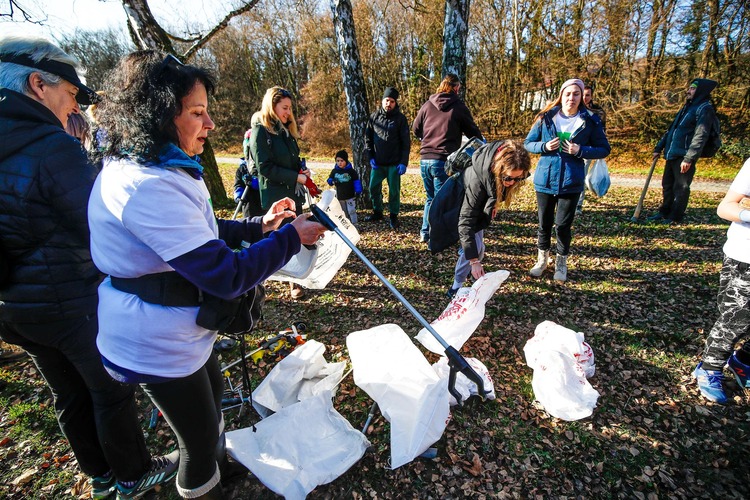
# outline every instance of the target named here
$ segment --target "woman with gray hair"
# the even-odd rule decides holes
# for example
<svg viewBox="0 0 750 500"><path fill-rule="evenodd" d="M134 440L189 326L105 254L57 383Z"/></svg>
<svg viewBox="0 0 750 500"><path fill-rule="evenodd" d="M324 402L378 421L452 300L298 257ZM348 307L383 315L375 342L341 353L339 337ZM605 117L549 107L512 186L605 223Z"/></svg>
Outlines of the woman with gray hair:
<svg viewBox="0 0 750 500"><path fill-rule="evenodd" d="M57 419L83 472L90 476L93 496L100 499L111 494L117 483L134 487L150 482L155 485L175 474L176 462L164 457L150 459L139 425L132 387L115 381L105 371L97 346L97 287L102 278L90 256L87 217L88 199L96 174L79 142L64 131L70 117L80 113L79 104L90 104L96 95L81 82L76 70L78 62L45 39L0 38L0 150L0 237L1 259L9 263L9 272L0 279L0 339L26 349L52 391Z"/></svg>

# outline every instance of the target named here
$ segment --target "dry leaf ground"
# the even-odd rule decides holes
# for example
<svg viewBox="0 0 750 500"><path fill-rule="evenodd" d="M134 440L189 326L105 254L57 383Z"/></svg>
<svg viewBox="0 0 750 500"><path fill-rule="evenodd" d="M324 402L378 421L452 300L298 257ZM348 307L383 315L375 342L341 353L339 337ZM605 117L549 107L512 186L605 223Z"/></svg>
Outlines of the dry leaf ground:
<svg viewBox="0 0 750 500"><path fill-rule="evenodd" d="M379 415L370 426L371 451L340 478L311 492L311 498L750 498L746 457L750 431L748 398L731 380L726 385L732 400L725 407L703 401L690 377L716 315L715 296L727 224L714 215L721 193L693 193L685 224L674 226L635 224L629 220L641 189L615 187L603 199L587 198L584 214L576 219L567 284L553 283L551 272L536 280L527 274L535 259L536 213L532 187L527 185L519 202L503 213L487 232L487 270L508 269L512 274L488 304L486 318L461 352L484 361L490 371L498 398L493 401L472 400L455 410L433 460L418 459L396 470L389 470L389 426ZM0 496L7 498L60 498L77 486L77 465L55 427L47 390L28 361L1 366ZM347 360L345 338L348 333L393 321L413 336L421 327L354 255L348 262L326 290L309 292L303 301L290 301L287 286L271 282L264 323L253 339L280 331L295 321L305 321L309 337L325 343L327 360ZM451 281L455 252L431 255L418 240L423 194L419 176L404 176L401 231L394 232L384 223L360 223L362 251L425 318L434 319L448 303L444 293ZM527 367L521 350L537 324L548 319L584 333L595 351L597 374L591 383L602 394L592 417L575 423L552 418L535 402L531 387L532 371ZM364 424L371 401L349 378L342 383L333 405L358 429ZM227 485L229 499L277 498L251 475ZM175 447L172 434L163 422L148 434L151 450L163 452ZM240 418L230 413L229 427L246 426L258 417L247 411ZM272 368L272 361L251 369L255 384ZM650 191L645 202L651 211L658 205L659 191ZM160 491L160 498L177 498L173 486ZM142 399L145 430L151 406ZM305 432L302 422L289 432ZM226 361L237 357L232 351L224 355Z"/></svg>

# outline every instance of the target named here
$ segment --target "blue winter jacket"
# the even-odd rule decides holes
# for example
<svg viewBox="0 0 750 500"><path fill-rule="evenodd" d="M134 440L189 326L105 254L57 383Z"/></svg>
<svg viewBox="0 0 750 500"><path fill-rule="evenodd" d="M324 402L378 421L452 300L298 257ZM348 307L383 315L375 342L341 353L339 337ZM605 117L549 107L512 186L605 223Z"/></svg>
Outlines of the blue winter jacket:
<svg viewBox="0 0 750 500"><path fill-rule="evenodd" d="M715 109L709 101L711 91L718 85L716 81L705 79L694 79L697 88L692 100L687 101L675 118L667 131L656 145L654 152L660 154L663 150L665 160L670 160L682 158L686 161L695 164L700 157L702 151L710 135L711 127L715 117Z"/></svg>
<svg viewBox="0 0 750 500"><path fill-rule="evenodd" d="M524 142L525 149L531 153L541 154L534 173L534 187L537 192L554 195L581 193L584 189L584 165L586 159L598 159L607 157L611 149L599 117L594 113L584 109L582 115L584 121L583 125L572 134L571 141L581 146L580 150L577 155L571 155L558 150L546 151L543 144L557 137L557 131L552 118L561 110L560 105L551 109L540 118L536 120Z"/></svg>

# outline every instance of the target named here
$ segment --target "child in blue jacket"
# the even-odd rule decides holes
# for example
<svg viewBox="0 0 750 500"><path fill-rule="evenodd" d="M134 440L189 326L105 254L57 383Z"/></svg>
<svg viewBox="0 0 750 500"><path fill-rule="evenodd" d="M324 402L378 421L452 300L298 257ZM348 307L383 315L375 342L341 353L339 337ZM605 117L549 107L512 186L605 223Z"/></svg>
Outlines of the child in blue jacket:
<svg viewBox="0 0 750 500"><path fill-rule="evenodd" d="M357 225L356 204L356 196L362 192L362 184L356 171L348 160L348 154L344 149L335 154L335 165L329 175L327 182L330 186L335 186L337 197L343 210L347 217L353 224Z"/></svg>

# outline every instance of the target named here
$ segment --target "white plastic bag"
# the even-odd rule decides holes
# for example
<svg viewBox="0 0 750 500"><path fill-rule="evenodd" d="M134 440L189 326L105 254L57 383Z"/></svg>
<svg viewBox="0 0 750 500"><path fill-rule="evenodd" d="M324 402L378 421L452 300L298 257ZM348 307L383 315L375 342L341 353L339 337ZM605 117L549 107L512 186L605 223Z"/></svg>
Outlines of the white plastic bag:
<svg viewBox="0 0 750 500"><path fill-rule="evenodd" d="M256 424L256 431L250 428L227 432L227 451L233 458L247 467L268 488L288 499L303 499L318 485L329 483L344 473L363 456L369 444L365 436L354 428L332 407L332 393L325 391L316 396L285 408Z"/></svg>
<svg viewBox="0 0 750 500"><path fill-rule="evenodd" d="M252 403L257 412L264 418L298 402L327 390L333 390L343 376L346 363L327 363L323 356L326 347L321 342L310 340L297 348L285 358L278 362L257 388L252 392Z"/></svg>
<svg viewBox="0 0 750 500"><path fill-rule="evenodd" d="M585 180L585 186L597 196L602 197L607 193L611 183L610 177L606 161L603 159L597 159L592 162Z"/></svg>
<svg viewBox="0 0 750 500"><path fill-rule="evenodd" d="M485 312L485 304L508 277L510 273L504 269L486 274L474 282L471 288L465 287L460 288L445 310L431 325L440 336L451 346L459 350L473 333L484 318ZM424 347L437 354L443 354L445 350L428 330L424 328L418 332L416 338Z"/></svg>
<svg viewBox="0 0 750 500"><path fill-rule="evenodd" d="M464 358L469 365L482 379L486 393L485 397L490 400L494 400L496 396L494 390L494 385L486 367L482 362L475 358ZM464 374L459 372L456 377L455 388L462 397L462 401L466 401L470 397L479 393L477 384L467 378ZM448 380L450 372L450 368L447 357L443 356L432 367L441 379ZM458 403L454 397L449 392L450 406L456 406Z"/></svg>
<svg viewBox="0 0 750 500"><path fill-rule="evenodd" d="M536 327L534 336L525 343L524 349L527 365L533 369L532 387L536 398L550 415L569 421L576 420L590 416L596 404L599 394L586 379L586 372L594 373L593 352L588 344L584 344L584 334L558 325L551 321L544 321Z"/></svg>
<svg viewBox="0 0 750 500"><path fill-rule="evenodd" d="M293 282L309 289L324 289L344 264L351 252L351 248L337 235L331 231L326 231L323 237L317 242L315 251L302 252L296 256L283 268L268 278L269 280ZM348 220L335 196L335 190L329 189L322 193L321 198L317 204L336 224L343 234L355 245L359 242L360 236L354 225Z"/></svg>
<svg viewBox="0 0 750 500"><path fill-rule="evenodd" d="M383 416L391 423L391 467L395 469L409 462L424 452L442 436L449 416L449 394L447 390L447 379L440 379L423 355L401 328L394 324L386 324L374 328L349 334L346 341L353 367L355 384L366 392L378 405Z"/></svg>

